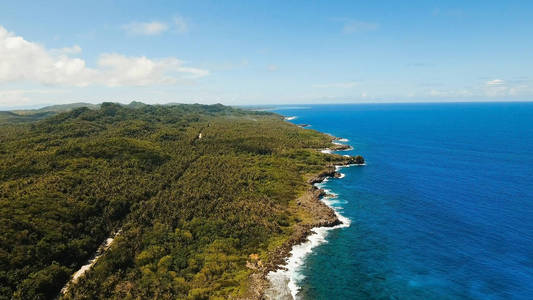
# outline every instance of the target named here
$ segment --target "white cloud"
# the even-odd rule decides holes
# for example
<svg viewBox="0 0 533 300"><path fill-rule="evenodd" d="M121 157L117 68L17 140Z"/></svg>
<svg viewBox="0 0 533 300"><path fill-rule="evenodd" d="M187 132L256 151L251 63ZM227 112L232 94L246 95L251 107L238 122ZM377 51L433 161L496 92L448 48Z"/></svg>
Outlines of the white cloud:
<svg viewBox="0 0 533 300"><path fill-rule="evenodd" d="M188 32L188 25L184 18L180 16L176 16L173 18L173 22L175 27L176 32L180 33L184 33Z"/></svg>
<svg viewBox="0 0 533 300"><path fill-rule="evenodd" d="M66 47L58 49L55 49L51 50L51 52L57 55L61 55L62 54L66 55L73 54L78 54L82 52L81 46L75 45L71 47Z"/></svg>
<svg viewBox="0 0 533 300"><path fill-rule="evenodd" d="M25 90L0 90L0 104L5 105L18 105L28 103L29 99L25 94Z"/></svg>
<svg viewBox="0 0 533 300"><path fill-rule="evenodd" d="M533 86L525 84L522 84L515 87L510 88L508 92L510 96L527 96L531 97L531 96L533 93Z"/></svg>
<svg viewBox="0 0 533 300"><path fill-rule="evenodd" d="M380 24L372 22L368 22L349 20L345 20L344 23L343 30L342 30L344 34L349 34L361 32L374 31L378 29Z"/></svg>
<svg viewBox="0 0 533 300"><path fill-rule="evenodd" d="M0 90L0 108L4 107L19 107L31 104L37 104L35 101L35 96L53 95L49 97L55 97L59 94L65 92L62 90L43 90L21 89L13 89L11 90ZM50 101L47 102L50 103Z"/></svg>
<svg viewBox="0 0 533 300"><path fill-rule="evenodd" d="M471 90L465 89L449 89L443 90L431 89L428 94L428 95L432 97L443 98L459 98L464 97L462 98L469 97L474 96L474 95Z"/></svg>
<svg viewBox="0 0 533 300"><path fill-rule="evenodd" d="M484 91L487 97L531 97L533 94L533 82L525 78L519 78L521 79L507 80L496 79L488 81L486 83Z"/></svg>
<svg viewBox="0 0 533 300"><path fill-rule="evenodd" d="M188 32L189 28L187 21L181 16L175 16L171 22L162 22L158 21L144 22L132 22L128 24L123 25L122 28L125 32L131 35L141 35L152 36L161 34L165 32L170 31L176 33L183 34Z"/></svg>
<svg viewBox="0 0 533 300"><path fill-rule="evenodd" d="M176 82L180 79L193 79L209 75L208 71L195 68L184 67L183 62L175 58L166 58L158 60L152 60L145 57L129 57L119 54L104 54L100 56L98 64L106 75L105 84L109 86L124 86L135 85L140 86L154 84L172 84Z"/></svg>
<svg viewBox="0 0 533 300"><path fill-rule="evenodd" d="M207 70L189 67L185 66L184 62L174 57L159 59L151 59L143 56L139 57L131 57L120 54L101 54L96 68L88 68L84 59L69 57L68 53L82 52L79 46L57 50L49 50L38 44L27 41L23 38L7 31L4 27L0 26L0 82L27 81L50 85L79 86L97 85L114 86L141 86L155 84L172 84L183 80L200 78L209 74Z"/></svg>
<svg viewBox="0 0 533 300"><path fill-rule="evenodd" d="M509 94L509 87L507 86L505 81L500 79L495 79L486 82L486 87L484 91L487 97L501 97L508 96Z"/></svg>
<svg viewBox="0 0 533 300"><path fill-rule="evenodd" d="M94 70L87 69L84 61L78 58L71 58L64 54L54 55L54 51L48 51L41 45L27 41L21 37L8 32L4 27L0 26L0 82L5 81L30 80L39 82L45 84L66 84L82 86L87 84L86 80L89 80L94 75Z"/></svg>
<svg viewBox="0 0 533 300"><path fill-rule="evenodd" d="M500 99L511 97L515 98L520 97L531 97L533 94L533 85L527 81L520 81L516 82L511 80L507 81L500 79L494 79L476 85L465 87L461 89L448 88L446 89L430 89L427 93L428 96L439 98L457 98L468 99L472 98L489 99L491 98Z"/></svg>
<svg viewBox="0 0 533 300"><path fill-rule="evenodd" d="M505 81L500 79L493 79L495 80L491 80L487 82L486 81L486 85L491 86L501 86L505 85Z"/></svg>
<svg viewBox="0 0 533 300"><path fill-rule="evenodd" d="M128 33L134 35L157 35L162 33L168 30L168 25L161 22L154 21L150 22L134 22L121 26Z"/></svg>
<svg viewBox="0 0 533 300"><path fill-rule="evenodd" d="M352 81L350 82L339 82L335 83L321 84L313 85L313 87L318 88L352 88L359 84L359 82Z"/></svg>

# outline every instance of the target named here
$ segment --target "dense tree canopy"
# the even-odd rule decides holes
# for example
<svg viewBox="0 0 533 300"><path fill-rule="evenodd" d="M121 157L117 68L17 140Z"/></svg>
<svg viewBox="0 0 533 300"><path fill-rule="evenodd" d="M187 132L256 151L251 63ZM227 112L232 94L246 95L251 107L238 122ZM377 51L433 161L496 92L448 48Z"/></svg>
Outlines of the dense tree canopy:
<svg viewBox="0 0 533 300"><path fill-rule="evenodd" d="M0 277L0 299L53 299L71 276L112 232L123 229L109 250L87 274L62 297L67 298L112 298L119 299L150 298L172 299L179 298L201 299L241 295L246 289L246 278L251 271L245 267L247 257L252 253L268 256L269 245L287 236L299 218L291 207L295 199L306 188L305 178L340 157L321 154L314 149L327 147L331 142L328 136L284 122L280 116L271 113L246 111L218 105L190 105L152 106L135 103L132 107L104 102L99 109L79 108L35 122L3 125L0 129Z"/></svg>

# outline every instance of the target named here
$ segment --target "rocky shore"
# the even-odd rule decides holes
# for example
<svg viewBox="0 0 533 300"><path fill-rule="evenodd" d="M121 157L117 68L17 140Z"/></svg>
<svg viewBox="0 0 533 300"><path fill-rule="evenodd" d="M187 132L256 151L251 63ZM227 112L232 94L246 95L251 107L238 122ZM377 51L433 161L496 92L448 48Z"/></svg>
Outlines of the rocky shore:
<svg viewBox="0 0 533 300"><path fill-rule="evenodd" d="M331 177L340 178L341 174L335 170L337 166L344 166L356 164L355 157L345 156L343 161L326 166L325 169L308 180L309 187L307 191L295 201L299 209L306 211L312 218L312 220L304 222L294 225L294 229L292 234L286 242L271 253L269 261L263 262L255 269L258 271L251 274L249 280L249 285L248 294L241 299L293 299L286 282L279 283L277 287L266 277L270 273L280 269L285 270L285 266L294 246L304 243L313 232L313 228L322 227L333 227L342 224L334 210L320 200L327 194L323 189L316 188L315 184L323 182L326 178ZM339 138L332 137L332 144L329 150L333 151L352 150L351 146L333 142Z"/></svg>

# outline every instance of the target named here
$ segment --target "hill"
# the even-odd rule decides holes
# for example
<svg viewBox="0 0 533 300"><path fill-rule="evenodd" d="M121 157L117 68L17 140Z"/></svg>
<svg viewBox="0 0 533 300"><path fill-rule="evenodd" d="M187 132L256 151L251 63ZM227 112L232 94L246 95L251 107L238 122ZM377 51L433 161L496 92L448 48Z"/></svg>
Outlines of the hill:
<svg viewBox="0 0 533 300"><path fill-rule="evenodd" d="M15 112L9 111L0 111L0 124L11 124L29 122L40 120L51 116L56 114L53 112L34 112L30 114L19 114Z"/></svg>
<svg viewBox="0 0 533 300"><path fill-rule="evenodd" d="M15 110L11 111L13 112L20 115L30 115L38 113L49 112L59 113L62 112L67 112L77 108L86 107L91 109L95 109L99 108L99 105L81 102L79 103L64 104L56 105L46 106L42 108L30 110Z"/></svg>
<svg viewBox="0 0 533 300"><path fill-rule="evenodd" d="M20 110L4 111L0 111L0 124L11 124L18 123L31 122L41 120L59 113L66 112L70 111L77 108L85 107L93 109L96 109L100 106L88 103L75 103L69 104L48 106L38 109Z"/></svg>
<svg viewBox="0 0 533 300"><path fill-rule="evenodd" d="M116 299L151 298L250 298L254 291L252 280L279 262L280 249L295 241L294 235L316 223L315 208L305 196L310 194L309 179L334 163L346 163L347 157L319 153L316 149L331 146L331 137L312 130L301 129L273 113L246 111L219 105L184 105L156 106L135 104L130 107L104 102L98 109L79 107L38 121L0 126L0 231L0 299L50 299L56 297L73 273L93 255L101 243L116 232L120 233L94 267L69 288L63 298L112 298Z"/></svg>

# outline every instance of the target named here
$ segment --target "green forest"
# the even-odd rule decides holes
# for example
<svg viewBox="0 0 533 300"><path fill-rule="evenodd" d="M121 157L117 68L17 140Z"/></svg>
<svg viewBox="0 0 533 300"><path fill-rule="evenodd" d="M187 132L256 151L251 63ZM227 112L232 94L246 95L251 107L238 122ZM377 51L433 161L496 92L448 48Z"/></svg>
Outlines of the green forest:
<svg viewBox="0 0 533 300"><path fill-rule="evenodd" d="M86 274L60 298L67 299L221 299L242 297L248 289L248 277L255 270L245 267L250 255L255 253L262 261L268 261L272 247L283 242L306 214L295 209L295 199L309 188L308 179L333 163L346 159L339 155L327 155L315 150L331 146L331 137L312 130L299 128L273 113L243 110L219 105L124 105L104 103L97 107L82 107L29 120L10 115L0 127L0 274L0 299L54 299L75 271L89 259L105 239L120 230L110 248Z"/></svg>

